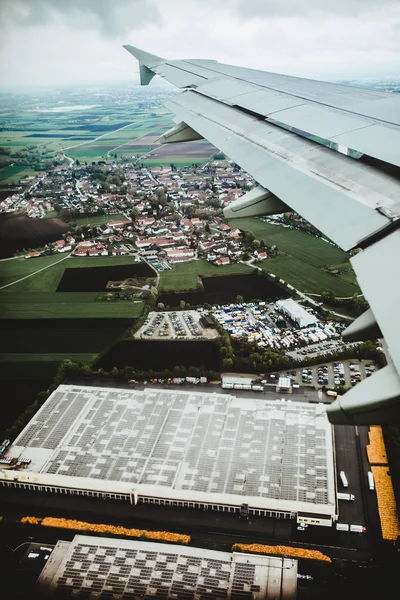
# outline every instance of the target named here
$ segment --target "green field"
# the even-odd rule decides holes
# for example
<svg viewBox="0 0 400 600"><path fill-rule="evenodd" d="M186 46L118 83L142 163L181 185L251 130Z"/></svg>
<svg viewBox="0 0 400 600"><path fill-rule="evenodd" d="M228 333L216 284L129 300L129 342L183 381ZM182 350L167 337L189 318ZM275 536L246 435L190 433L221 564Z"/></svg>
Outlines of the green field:
<svg viewBox="0 0 400 600"><path fill-rule="evenodd" d="M339 297L346 297L360 292L354 272L349 262L347 253L315 236L301 231L267 223L255 218L245 218L241 219L231 219L228 224L232 227L237 227L245 231L250 231L260 240L264 240L268 246L276 245L278 250L284 254L278 258L265 260L259 265L265 271L273 273L300 291L319 294L326 290L331 290ZM330 275L325 269L332 270L338 268L344 272L339 275Z"/></svg>
<svg viewBox="0 0 400 600"><path fill-rule="evenodd" d="M199 276L214 275L239 274L251 273L253 269L247 265L239 264L233 264L221 267L216 266L203 260L197 260L190 263L184 263L176 264L173 269L161 272L160 277L159 291L170 291L191 290L196 289L199 281Z"/></svg>
<svg viewBox="0 0 400 600"><path fill-rule="evenodd" d="M73 219L73 223L80 226L91 225L93 226L105 224L110 221L126 220L126 216L120 213L116 214L96 215L85 217L79 217Z"/></svg>
<svg viewBox="0 0 400 600"><path fill-rule="evenodd" d="M162 106L144 110L129 102L118 104L110 102L88 108L80 108L70 111L59 111L49 110L49 99L34 98L31 108L27 108L26 102L17 114L14 103L6 98L0 112L0 119L2 127L2 138L0 145L14 153L27 148L38 154L41 160L52 159L61 151L71 158L90 163L109 159L109 153L120 148L124 150L126 144L134 143L145 135L158 135L172 126L172 115ZM29 167L33 162L28 160L26 164L19 164L20 157L16 156L14 160L17 164L0 169L0 181L4 184L15 184L25 177L35 175L35 171ZM132 151L129 147L128 152L137 156L141 150ZM39 171L46 166L42 161ZM11 156L9 162L14 163Z"/></svg>
<svg viewBox="0 0 400 600"><path fill-rule="evenodd" d="M66 319L83 318L87 319L94 318L121 318L134 319L139 317L143 310L143 304L140 300L134 302L125 300L111 301L97 301L98 293L60 292L30 292L21 294L15 293L3 293L0 297L0 319L38 319L59 318Z"/></svg>
<svg viewBox="0 0 400 600"><path fill-rule="evenodd" d="M25 365L31 365L32 372L32 376L36 375L36 378L43 378L43 372L49 370L45 363L60 363L67 360L74 362L91 365L97 358L99 353L52 353L48 354L44 353L8 353L6 354L0 354L0 377L11 376L13 368L18 369L18 363L25 363ZM53 372L53 367L50 368Z"/></svg>
<svg viewBox="0 0 400 600"><path fill-rule="evenodd" d="M166 158L154 159L151 157L143 159L143 164L146 166L162 166L169 165L172 163L177 166L183 167L184 166L190 166L194 163L200 166L204 166L208 162L210 161L211 155L208 157L196 157L195 159L191 158L186 158L182 156L173 156Z"/></svg>
<svg viewBox="0 0 400 600"><path fill-rule="evenodd" d="M116 257L70 257L56 264L60 259L60 255L55 255L30 259L20 258L2 261L0 261L0 287L7 284L18 280L33 273L37 273L30 277L0 291L0 307L1 305L1 294L7 292L55 292L65 268L84 268L96 266L109 266L129 264L133 264L133 258L128 256ZM54 264L55 265L38 272L41 268Z"/></svg>
<svg viewBox="0 0 400 600"><path fill-rule="evenodd" d="M35 176L36 172L28 167L20 166L8 166L0 169L0 185L9 185L18 183L22 179L28 177Z"/></svg>
<svg viewBox="0 0 400 600"><path fill-rule="evenodd" d="M48 386L60 363L66 359L91 365L102 351L121 337L131 323L143 313L144 303L121 300L113 301L99 300L98 292L55 292L66 267L84 267L132 264L132 257L67 258L55 265L60 259L60 255L28 259L22 258L0 261L0 281L4 283L14 281L33 273L31 277L0 291L0 315L2 331L2 343L0 357L0 389L10 397L17 398L24 402L33 401L34 394ZM44 267L49 267L42 271L35 273Z"/></svg>
<svg viewBox="0 0 400 600"><path fill-rule="evenodd" d="M115 263L108 257L99 257L99 261L91 259L68 259L0 292L0 316L2 335L2 342L0 354L0 388L2 397L7 398L8 404L2 415L2 427L10 426L21 411L34 401L37 393L48 388L60 365L65 360L92 365L103 351L119 339L134 320L143 313L143 302L98 300L99 293L55 292L65 265L83 268L95 265ZM51 264L58 258L50 256L38 259L18 259L0 262L0 272L3 278L14 280L18 276L32 272L36 267ZM118 257L117 262L127 263L126 257Z"/></svg>
<svg viewBox="0 0 400 600"><path fill-rule="evenodd" d="M305 293L320 294L326 290L332 290L337 297L350 296L359 292L359 288L352 284L337 276L333 276L326 272L291 256L284 256L282 257L263 261L260 265L263 270L274 274L282 279L297 289Z"/></svg>

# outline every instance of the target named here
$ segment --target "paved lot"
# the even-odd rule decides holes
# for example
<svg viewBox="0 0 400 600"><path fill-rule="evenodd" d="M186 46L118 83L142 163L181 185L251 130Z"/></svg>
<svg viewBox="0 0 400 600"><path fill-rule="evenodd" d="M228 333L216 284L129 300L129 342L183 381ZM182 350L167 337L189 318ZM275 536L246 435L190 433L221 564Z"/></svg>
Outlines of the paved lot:
<svg viewBox="0 0 400 600"><path fill-rule="evenodd" d="M332 388L336 385L356 385L358 381L361 381L377 370L377 366L370 360L365 360L350 359L342 361L322 363L318 365L286 371L276 372L275 375L281 375L290 376L293 382L299 384L300 386L313 387L320 390L324 386L328 388ZM271 378L271 373L267 377L267 381L272 382L278 378Z"/></svg>
<svg viewBox="0 0 400 600"><path fill-rule="evenodd" d="M150 312L144 324L135 334L135 338L144 339L166 340L171 339L212 339L219 336L215 328L203 328L199 321L202 314L195 310L189 310L183 311Z"/></svg>

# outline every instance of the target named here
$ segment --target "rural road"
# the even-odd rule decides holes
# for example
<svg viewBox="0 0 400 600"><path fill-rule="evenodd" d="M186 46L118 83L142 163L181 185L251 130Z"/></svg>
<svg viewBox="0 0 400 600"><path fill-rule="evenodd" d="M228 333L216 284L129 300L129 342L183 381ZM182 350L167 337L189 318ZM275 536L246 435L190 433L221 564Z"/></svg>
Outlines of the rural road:
<svg viewBox="0 0 400 600"><path fill-rule="evenodd" d="M72 253L72 252L66 256L62 258L58 261L42 268L34 272L15 281L0 287L0 291L1 290L16 284L26 279L35 275L40 272L45 270L71 257Z"/></svg>
<svg viewBox="0 0 400 600"><path fill-rule="evenodd" d="M62 148L62 152L63 151L82 146L91 144L107 136L132 126L135 122L133 122L118 129L112 130L114 131L109 131L97 137L92 140L85 141L78 144L77 144Z"/></svg>
<svg viewBox="0 0 400 600"><path fill-rule="evenodd" d="M309 296L298 290L289 284L287 284L288 288L295 292L297 294L304 300L308 302L316 307L319 307L319 303L317 302ZM261 267L256 266L258 265L253 264L254 258L253 258L248 261L239 261L239 262L248 266L252 266L260 271L262 271ZM348 315L344 315L335 311L331 310L329 312L347 321L352 319ZM278 279L279 281L279 277L275 277ZM311 294L315 296L317 294Z"/></svg>

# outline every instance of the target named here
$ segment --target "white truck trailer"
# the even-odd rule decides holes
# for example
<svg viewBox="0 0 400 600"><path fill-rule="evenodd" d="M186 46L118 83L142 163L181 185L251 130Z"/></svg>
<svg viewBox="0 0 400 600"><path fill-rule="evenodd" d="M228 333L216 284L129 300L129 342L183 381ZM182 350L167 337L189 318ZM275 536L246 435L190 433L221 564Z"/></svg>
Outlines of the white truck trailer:
<svg viewBox="0 0 400 600"><path fill-rule="evenodd" d="M346 475L344 471L340 471L340 476L341 482L343 486L343 487L347 488L348 486L348 481Z"/></svg>
<svg viewBox="0 0 400 600"><path fill-rule="evenodd" d="M337 492L337 496L338 500L354 501L355 499L355 498L354 494Z"/></svg>
<svg viewBox="0 0 400 600"><path fill-rule="evenodd" d="M370 470L368 473L368 483L370 491L375 489L373 473Z"/></svg>

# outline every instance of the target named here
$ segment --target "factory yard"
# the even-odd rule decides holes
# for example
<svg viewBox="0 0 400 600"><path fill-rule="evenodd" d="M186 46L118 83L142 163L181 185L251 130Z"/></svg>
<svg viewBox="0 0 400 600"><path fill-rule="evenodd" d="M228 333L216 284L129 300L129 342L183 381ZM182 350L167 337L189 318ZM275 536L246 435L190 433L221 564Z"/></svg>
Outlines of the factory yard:
<svg viewBox="0 0 400 600"><path fill-rule="evenodd" d="M215 328L205 328L201 323L202 312L194 310L189 311L178 311L150 312L143 325L135 334L135 338L139 339L158 340L179 339L183 340L192 339L212 339L219 336Z"/></svg>
<svg viewBox="0 0 400 600"><path fill-rule="evenodd" d="M345 345L340 335L346 325L333 321L321 321L310 308L305 308L292 300L282 300L274 303L258 302L213 306L212 311L213 315L226 331L233 337L245 337L251 342L255 342L258 346L271 348L284 351L293 358L301 360L305 355L322 354L328 354L343 349Z"/></svg>

